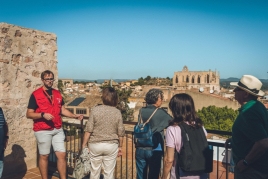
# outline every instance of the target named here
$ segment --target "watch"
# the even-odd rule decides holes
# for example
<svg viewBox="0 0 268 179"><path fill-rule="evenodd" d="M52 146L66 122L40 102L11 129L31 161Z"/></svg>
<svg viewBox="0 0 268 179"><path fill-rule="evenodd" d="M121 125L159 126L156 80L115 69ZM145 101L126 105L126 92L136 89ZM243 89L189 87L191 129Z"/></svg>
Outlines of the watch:
<svg viewBox="0 0 268 179"><path fill-rule="evenodd" d="M248 162L247 162L244 158L243 163L245 166L249 166Z"/></svg>
<svg viewBox="0 0 268 179"><path fill-rule="evenodd" d="M44 116L44 112L42 112L41 115L42 119Z"/></svg>

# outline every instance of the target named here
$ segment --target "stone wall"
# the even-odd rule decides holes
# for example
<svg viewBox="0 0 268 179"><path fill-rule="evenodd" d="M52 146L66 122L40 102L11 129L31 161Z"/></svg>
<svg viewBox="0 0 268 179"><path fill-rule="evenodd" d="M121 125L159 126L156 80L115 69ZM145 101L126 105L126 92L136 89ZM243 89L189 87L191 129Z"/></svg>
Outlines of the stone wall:
<svg viewBox="0 0 268 179"><path fill-rule="evenodd" d="M143 89L141 93L139 93L139 97L133 97L133 96L129 98L129 101L133 102L137 102L134 112L134 121L137 121L138 118L139 110L145 104L143 104L145 96L148 91L153 88L158 88L162 90L164 94L164 99L161 107L167 107L168 109L168 113L171 114L171 112L169 108L169 102L173 95L180 93L186 93L192 96L193 100L194 100L196 112L204 107L207 107L211 105L215 105L217 107L223 107L227 106L229 108L236 110L240 107L239 103L237 101L233 101L227 98L221 97L222 96L206 93L201 93L197 91L199 90L175 90L168 87L151 86L147 85L148 86L143 86Z"/></svg>
<svg viewBox="0 0 268 179"><path fill-rule="evenodd" d="M5 152L5 159L4 176L15 172L24 171L31 168L36 167L37 161L37 151L36 142L32 128L32 120L26 118L26 113L28 101L30 96L33 91L42 85L40 77L41 72L47 69L53 71L57 82L58 75L57 68L57 38L55 34L38 31L4 23L0 23L0 105L3 109L9 128L9 135L10 137L8 146Z"/></svg>
<svg viewBox="0 0 268 179"><path fill-rule="evenodd" d="M188 93L187 94L191 95L195 103L195 106L196 110L202 109L203 107L207 107L211 105L213 105L217 107L223 107L227 106L229 108L233 108L231 109L238 110L236 109L240 108L240 104L236 101L232 101L229 99L221 97L217 95L206 94L192 91L188 90L184 92Z"/></svg>

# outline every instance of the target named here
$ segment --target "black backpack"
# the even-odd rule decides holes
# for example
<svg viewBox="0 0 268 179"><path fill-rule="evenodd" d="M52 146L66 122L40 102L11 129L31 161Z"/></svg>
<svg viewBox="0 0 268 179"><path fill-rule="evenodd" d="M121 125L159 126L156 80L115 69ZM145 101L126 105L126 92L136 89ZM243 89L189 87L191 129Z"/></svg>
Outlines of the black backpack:
<svg viewBox="0 0 268 179"><path fill-rule="evenodd" d="M179 154L176 150L176 170L175 168L177 178L180 178L179 171L180 167L182 171L186 172L190 172L197 175L203 173L209 173L213 171L213 149L208 146L207 140L204 131L202 127L196 128L193 127L182 122L180 125L183 144Z"/></svg>

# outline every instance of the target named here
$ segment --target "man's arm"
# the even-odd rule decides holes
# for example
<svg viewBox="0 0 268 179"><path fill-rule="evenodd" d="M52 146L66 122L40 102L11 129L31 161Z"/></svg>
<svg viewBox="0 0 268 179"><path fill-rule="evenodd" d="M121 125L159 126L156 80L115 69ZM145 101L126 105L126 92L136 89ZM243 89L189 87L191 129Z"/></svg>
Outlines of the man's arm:
<svg viewBox="0 0 268 179"><path fill-rule="evenodd" d="M268 149L268 138L264 138L266 139L262 139L256 142L255 143L252 148L248 154L245 158L244 160L248 163L249 167L250 165L250 164L255 162L257 160L263 155L264 155L265 151L266 153ZM248 167L243 164L243 160L240 160L237 165L238 169L241 171L245 170Z"/></svg>
<svg viewBox="0 0 268 179"><path fill-rule="evenodd" d="M27 109L26 116L28 118L33 119L33 120L42 118L41 113L36 113L34 109Z"/></svg>
<svg viewBox="0 0 268 179"><path fill-rule="evenodd" d="M26 117L34 120L42 118L45 118L47 120L51 120L55 117L49 113L40 113L36 113L34 109L27 109L26 116ZM41 115L43 114L43 116Z"/></svg>
<svg viewBox="0 0 268 179"><path fill-rule="evenodd" d="M63 106L62 106L61 110L61 114L67 117L74 118L78 118L76 119L82 120L83 119L83 115L77 115L72 113L67 109Z"/></svg>

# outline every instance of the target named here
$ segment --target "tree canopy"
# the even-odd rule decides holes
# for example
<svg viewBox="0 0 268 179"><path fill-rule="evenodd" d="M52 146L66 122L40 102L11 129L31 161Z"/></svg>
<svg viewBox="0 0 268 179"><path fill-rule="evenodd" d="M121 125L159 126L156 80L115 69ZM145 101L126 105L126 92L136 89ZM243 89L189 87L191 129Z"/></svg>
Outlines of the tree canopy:
<svg viewBox="0 0 268 179"><path fill-rule="evenodd" d="M209 107L204 107L200 110L198 110L197 114L203 122L206 129L218 130L225 131L230 131L231 133L232 126L238 114L238 110L235 110L226 106L225 107L207 106Z"/></svg>
<svg viewBox="0 0 268 179"><path fill-rule="evenodd" d="M129 102L128 99L130 96L132 92L132 90L117 90L118 95L119 99L119 103L117 107L121 112L123 120L128 120L129 117L133 116L133 113L134 111L130 109L128 105L126 104Z"/></svg>

